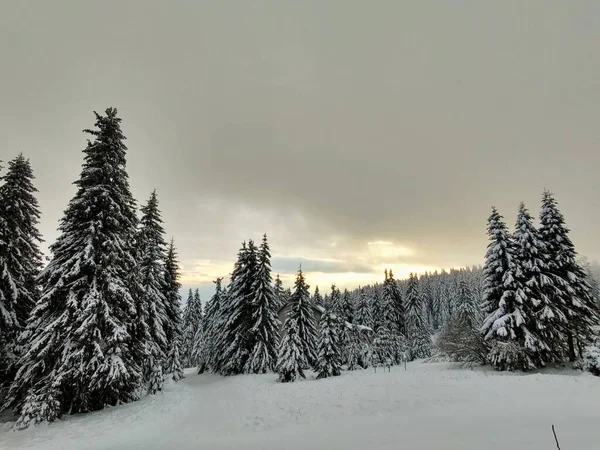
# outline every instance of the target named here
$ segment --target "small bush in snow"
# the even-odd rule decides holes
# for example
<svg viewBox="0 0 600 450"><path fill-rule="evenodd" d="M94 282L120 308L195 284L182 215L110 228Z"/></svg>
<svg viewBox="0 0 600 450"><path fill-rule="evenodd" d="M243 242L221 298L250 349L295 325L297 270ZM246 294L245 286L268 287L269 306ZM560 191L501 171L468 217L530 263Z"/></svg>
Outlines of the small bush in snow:
<svg viewBox="0 0 600 450"><path fill-rule="evenodd" d="M587 346L583 352L583 370L587 371L591 373L596 376L600 376L600 343L595 343L597 344Z"/></svg>

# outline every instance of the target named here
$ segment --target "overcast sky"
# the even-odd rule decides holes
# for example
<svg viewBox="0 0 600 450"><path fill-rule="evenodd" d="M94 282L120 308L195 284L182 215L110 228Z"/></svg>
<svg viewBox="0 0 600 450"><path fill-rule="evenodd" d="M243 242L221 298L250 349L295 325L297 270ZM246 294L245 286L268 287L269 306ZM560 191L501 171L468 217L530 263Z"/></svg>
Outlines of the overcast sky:
<svg viewBox="0 0 600 450"><path fill-rule="evenodd" d="M118 107L129 147L128 164L133 194L143 202L156 187L169 235L173 235L180 252L186 286L201 286L208 295L213 277L228 276L241 241L269 233L276 271L291 275L301 261L311 284L324 290L332 282L349 287L382 279L383 267L393 267L398 276L422 270L482 263L486 245L485 228L491 205L496 205L512 228L519 202L523 199L537 217L543 187L555 192L579 253L600 260L600 202L598 177L600 158L600 1L585 1L334 1L64 1L0 0L0 159L6 160L22 152L32 160L43 214L41 229L49 244L57 237L56 227L79 175L86 138L81 130L94 124L93 110Z"/></svg>

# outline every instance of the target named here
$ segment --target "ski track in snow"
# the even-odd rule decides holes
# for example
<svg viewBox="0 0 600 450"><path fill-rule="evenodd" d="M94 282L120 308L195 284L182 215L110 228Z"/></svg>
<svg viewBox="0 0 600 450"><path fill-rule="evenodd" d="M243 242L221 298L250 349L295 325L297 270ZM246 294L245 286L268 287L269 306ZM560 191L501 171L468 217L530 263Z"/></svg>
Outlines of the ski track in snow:
<svg viewBox="0 0 600 450"><path fill-rule="evenodd" d="M315 381L310 373L307 380L286 384L276 383L276 375L245 375L225 378L214 375L196 375L193 370L186 370L186 379L179 383L168 382L162 394L146 397L140 401L94 413L69 417L50 425L44 425L14 433L6 425L0 429L0 449L80 450L137 449L265 449L397 449L401 447L447 449L508 449L547 450L556 447L550 425L555 424L562 448L588 450L600 448L597 426L600 415L597 403L600 393L600 380L588 374L569 370L527 374L506 374L481 369L473 370L455 368L450 364L413 362L406 367L393 367L391 373L369 370L343 373L341 377Z"/></svg>

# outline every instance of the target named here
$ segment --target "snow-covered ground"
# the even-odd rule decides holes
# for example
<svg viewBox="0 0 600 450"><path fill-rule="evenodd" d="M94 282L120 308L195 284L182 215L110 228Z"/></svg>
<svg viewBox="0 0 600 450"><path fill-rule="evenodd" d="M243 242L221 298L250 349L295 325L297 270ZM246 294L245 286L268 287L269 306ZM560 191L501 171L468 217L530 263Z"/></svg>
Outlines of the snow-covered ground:
<svg viewBox="0 0 600 450"><path fill-rule="evenodd" d="M600 448L599 420L600 378L570 370L550 373L506 374L483 370L458 369L449 364L414 362L405 367L393 367L391 373L370 370L344 373L338 378L319 380L310 379L290 384L277 384L275 375L223 377L212 375L196 375L190 370L182 383L169 383L164 394L145 398L141 401L90 414L70 417L54 424L20 432L9 431L5 425L0 432L0 449L145 449L258 449L262 450L333 449L508 449L547 450L556 448L550 425L555 424L562 449L596 450Z"/></svg>

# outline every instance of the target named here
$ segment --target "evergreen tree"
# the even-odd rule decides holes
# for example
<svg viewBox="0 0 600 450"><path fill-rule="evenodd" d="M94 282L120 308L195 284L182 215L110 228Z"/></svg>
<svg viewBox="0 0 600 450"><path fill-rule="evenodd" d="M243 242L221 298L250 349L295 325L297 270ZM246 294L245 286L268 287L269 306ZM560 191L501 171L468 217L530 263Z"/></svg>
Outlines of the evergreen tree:
<svg viewBox="0 0 600 450"><path fill-rule="evenodd" d="M331 292L327 306L331 311L334 314L341 317L343 314L343 304L342 297L341 293L334 283L331 287Z"/></svg>
<svg viewBox="0 0 600 450"><path fill-rule="evenodd" d="M405 325L404 308L402 298L393 274L392 270L386 271L385 272L385 280L383 286L382 311L383 315L383 320L392 335L405 334Z"/></svg>
<svg viewBox="0 0 600 450"><path fill-rule="evenodd" d="M516 250L512 238L508 233L500 215L494 209L489 221L488 232L491 242L488 247L484 272L486 276L486 287L485 296L487 316L483 326L484 336L491 346L489 360L494 367L501 370L530 369L535 367L536 354L544 350L544 345L537 334L535 328L532 324L533 316L532 304L526 293L526 287L515 258ZM499 273L503 276L501 281L496 278Z"/></svg>
<svg viewBox="0 0 600 450"><path fill-rule="evenodd" d="M132 248L136 231L135 202L130 192L126 170L126 149L116 109L108 108L105 117L96 113L96 131L85 130L95 138L84 151L85 159L80 179L76 182L77 192L69 204L60 225L61 235L51 248L52 258L41 274L43 292L32 312L23 335L25 350L18 372L9 392L9 401L21 415L17 427L46 420L51 421L64 412L84 412L135 400L143 377L138 363L134 358L130 327L135 321L135 302L130 292L129 279L136 263Z"/></svg>
<svg viewBox="0 0 600 450"><path fill-rule="evenodd" d="M355 314L355 318L354 322L357 324L367 326L372 328L373 326L372 308L368 297L365 289L363 287L359 292L358 301Z"/></svg>
<svg viewBox="0 0 600 450"><path fill-rule="evenodd" d="M215 292L212 298L207 302L204 313L203 327L198 330L195 339L195 344L193 352L193 359L197 361L199 373L204 373L209 367L216 371L218 367L218 356L217 352L218 346L217 338L219 331L217 327L219 320L220 309L223 301L224 294L221 284L223 278L218 278L213 281L215 284Z"/></svg>
<svg viewBox="0 0 600 450"><path fill-rule="evenodd" d="M252 305L252 326L250 330L252 337L253 347L250 352L249 358L245 366L245 373L264 373L274 369L277 359L277 351L279 344L279 327L280 323L277 317L278 303L272 284L270 261L271 256L266 234L265 234L259 251L257 276L253 283L254 299Z"/></svg>
<svg viewBox="0 0 600 450"><path fill-rule="evenodd" d="M489 237L490 243L488 244L483 271L483 275L484 279L483 284L483 300L482 309L486 318L493 314L498 310L504 291L504 279L505 275L508 270L511 259L512 248L512 241L502 216L492 207L492 213L488 219L488 228L487 233ZM490 332L492 324L486 321L483 330L484 336Z"/></svg>
<svg viewBox="0 0 600 450"><path fill-rule="evenodd" d="M203 329L204 327L204 320L200 296L198 288L194 292L190 289L188 295L188 300L184 310L183 321L183 359L185 367L197 367L199 364L199 358L200 354L195 352L197 346L198 340L203 341L204 337Z"/></svg>
<svg viewBox="0 0 600 450"><path fill-rule="evenodd" d="M319 291L319 287L317 286L315 289L314 295L313 298L313 304L317 306L324 306L323 298L320 293Z"/></svg>
<svg viewBox="0 0 600 450"><path fill-rule="evenodd" d="M431 356L431 336L423 316L423 304L418 285L418 277L410 272L407 288L405 309L406 329L406 336L409 349L409 358L412 360L418 358L425 358Z"/></svg>
<svg viewBox="0 0 600 450"><path fill-rule="evenodd" d="M138 236L138 254L139 262L137 268L139 272L139 279L142 288L138 299L143 305L137 308L140 312L135 324L138 340L146 334L140 329L147 326L149 337L145 342L137 341L138 345L146 344L146 351L140 355L144 357L142 366L149 393L153 394L161 390L164 381L163 370L168 349L165 330L167 321L164 273L165 247L163 223L158 206L158 199L154 190L151 195L146 205L141 208L142 214Z"/></svg>
<svg viewBox="0 0 600 450"><path fill-rule="evenodd" d="M353 310L354 310L351 298L349 291L345 288L342 298L342 309L340 318L342 322L346 322L353 323Z"/></svg>
<svg viewBox="0 0 600 450"><path fill-rule="evenodd" d="M18 335L24 328L31 311L39 297L36 279L41 268L42 255L38 247L42 239L37 227L40 216L38 204L35 194L38 190L33 186L34 175L29 161L22 154L8 163L7 173L0 177L0 250L0 394L5 386L14 378L16 360L20 353L17 340Z"/></svg>
<svg viewBox="0 0 600 450"><path fill-rule="evenodd" d="M592 342L595 334L593 329L599 325L598 307L594 302L591 293L591 288L582 269L576 261L577 254L569 235L569 230L566 226L564 218L553 195L548 191L544 191L540 216L540 235L546 247L546 252L548 272L556 289L552 289L547 292L550 304L555 305L566 318L566 322L560 322L560 330L566 337L567 349L570 360L574 361L581 353L585 345Z"/></svg>
<svg viewBox="0 0 600 450"><path fill-rule="evenodd" d="M291 306L289 313L290 319L294 322L294 326L297 327L298 337L300 341L302 354L308 365L314 365L316 357L315 351L316 343L316 331L313 308L310 302L309 286L306 284L304 275L300 267L297 275L293 292L290 300Z"/></svg>
<svg viewBox="0 0 600 450"><path fill-rule="evenodd" d="M238 259L231 276L230 286L227 295L224 299L220 313L219 323L220 335L218 341L218 355L216 370L223 375L234 375L242 373L254 344L250 330L252 326L252 319L254 296L254 282L257 278L256 274L257 268L256 248L253 242L249 241L248 245L244 244L238 254Z"/></svg>
<svg viewBox="0 0 600 450"><path fill-rule="evenodd" d="M279 382L292 382L300 377L305 378L303 369L308 366L308 362L305 356L304 345L300 337L298 326L296 320L291 318L289 314L284 325L285 329L285 333L280 344L276 368L276 372L279 376Z"/></svg>
<svg viewBox="0 0 600 450"><path fill-rule="evenodd" d="M164 280L164 284L165 288L164 292L165 300L166 320L164 327L168 350L165 365L166 373L172 375L173 380L178 381L184 377L181 356L182 334L181 311L181 304L179 276L179 269L176 251L173 238L168 247L165 261Z"/></svg>
<svg viewBox="0 0 600 450"><path fill-rule="evenodd" d="M561 325L566 324L566 317L552 300L557 298L557 289L552 276L548 269L548 258L546 247L534 225L531 216L523 203L520 203L514 236L516 249L514 257L518 275L522 281L527 299L532 310L529 327L538 334L542 342L539 350L539 354L533 355L536 365L543 365L557 359L562 359L562 339L560 333Z"/></svg>
<svg viewBox="0 0 600 450"><path fill-rule="evenodd" d="M191 367L190 361L195 342L195 334L190 336L192 328L190 327L191 321L191 311L194 300L194 294L192 289L190 287L188 294L182 317L183 341L182 359L183 361L184 367Z"/></svg>
<svg viewBox="0 0 600 450"><path fill-rule="evenodd" d="M325 378L333 376L339 376L341 373L341 357L339 337L338 334L339 326L338 322L340 319L335 317L327 308L322 314L320 320L320 329L317 348L317 358L315 366L317 374L317 379Z"/></svg>
<svg viewBox="0 0 600 450"><path fill-rule="evenodd" d="M391 365L397 349L397 340L390 332L384 321L378 328L373 342L372 359L372 364L375 366L382 366Z"/></svg>

